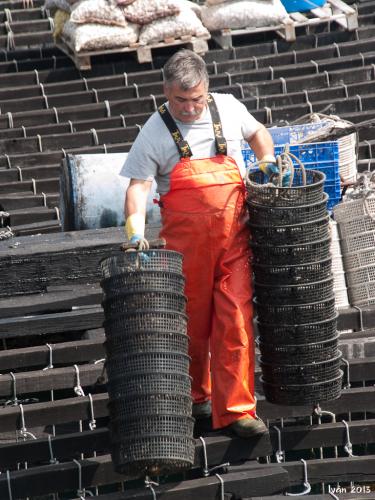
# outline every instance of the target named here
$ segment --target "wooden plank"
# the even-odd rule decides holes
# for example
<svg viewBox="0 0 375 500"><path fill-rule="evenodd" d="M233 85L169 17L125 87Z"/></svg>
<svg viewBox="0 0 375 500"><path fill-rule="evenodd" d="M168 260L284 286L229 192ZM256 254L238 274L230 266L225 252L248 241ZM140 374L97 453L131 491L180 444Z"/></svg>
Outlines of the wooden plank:
<svg viewBox="0 0 375 500"><path fill-rule="evenodd" d="M56 313L51 313L38 316L27 316L16 318L10 318L0 319L0 339L4 339L34 335L42 335L62 332L66 333L76 331L101 328L104 318L104 313L100 306L87 307L82 307L68 312Z"/></svg>
<svg viewBox="0 0 375 500"><path fill-rule="evenodd" d="M252 460L261 456L272 455L279 450L278 433L272 424L270 430L271 447L268 436L264 436L260 439L244 440L234 436L225 435L225 431L210 432L207 436L203 433L207 454L209 467L225 463L233 463L245 460ZM346 428L342 422L326 423L311 426L303 425L293 425L282 427L278 427L281 434L281 449L285 452L318 448L326 448L346 445ZM55 459L61 460L83 453L86 457L96 452L109 452L109 432L107 428L101 428L93 431L87 431L51 437L52 447ZM25 461L31 464L50 460L50 451L47 438L35 439L0 445L0 468L13 468L20 462ZM362 445L368 443L375 443L375 419L349 421L350 440L353 445ZM202 443L200 439L196 439L195 450L194 467L202 468L204 464Z"/></svg>
<svg viewBox="0 0 375 500"><path fill-rule="evenodd" d="M216 433L216 435L204 437L208 464L209 468L220 464L237 462L245 460L253 460L260 456L265 456L271 454L272 450L268 436L246 440L236 437L221 435ZM86 431L58 436L50 436L54 458L60 461L82 453L87 456L92 455L95 451L99 453L108 453L110 445L110 436L108 428L101 428L91 431ZM35 439L0 445L0 466L4 468L13 468L17 463L26 461L30 464L48 462L51 458L49 442L46 438ZM204 460L203 445L201 439L196 439L193 468L204 468L205 464Z"/></svg>
<svg viewBox="0 0 375 500"><path fill-rule="evenodd" d="M104 335L98 338L87 340L76 340L73 342L66 342L50 344L52 351L52 364L55 365L81 363L103 358L105 357L105 352L103 343ZM0 372L9 371L17 371L22 368L40 367L41 366L47 367L50 362L50 349L45 345L40 346L17 349L9 349L0 351Z"/></svg>
<svg viewBox="0 0 375 500"><path fill-rule="evenodd" d="M60 490L73 490L78 488L78 469L77 464L70 462L45 466L9 473L13 499L29 496L45 494ZM225 483L227 490L239 497L246 491L252 495L279 493L288 486L288 479L287 474L281 466L271 468L265 467L254 470L242 471L225 475ZM209 500L216 500L221 492L221 481L215 476L208 477L174 483L164 484L157 487L158 495L170 500L192 500L196 498L203 498ZM91 459L80 460L81 469L82 487L87 488L91 486L101 485L124 481L126 477L114 472L112 463L108 454ZM146 488L138 488L133 490L127 488L119 498L126 499L150 499L150 490ZM0 474L0 498L5 498L9 492L7 479L5 474Z"/></svg>
<svg viewBox="0 0 375 500"><path fill-rule="evenodd" d="M88 398L75 397L44 403L29 404L24 408L27 427L56 424L89 419L90 415ZM321 403L321 410L332 412L336 415L345 415L349 412L355 413L375 410L375 387L344 389L340 398L334 401ZM283 418L308 417L313 414L314 406L282 406L269 403L262 396L258 396L257 412L263 420L277 420ZM0 413L0 428L4 432L19 430L19 420L20 412L18 407L5 407ZM107 405L108 401L108 395L104 393L93 395L94 412L97 417L108 417Z"/></svg>
<svg viewBox="0 0 375 500"><path fill-rule="evenodd" d="M77 286L60 287L50 288L47 293L5 298L0 299L0 318L12 318L37 313L39 314L53 312L70 310L74 307L93 305L99 305L102 299L103 294L101 288L96 285L86 285L82 284Z"/></svg>
<svg viewBox="0 0 375 500"><path fill-rule="evenodd" d="M40 370L24 372L19 372L15 374L17 394L36 394L40 392L61 389L73 389L77 384L77 376L75 368L71 366L72 367L55 368L47 370ZM103 372L103 363L89 364L79 365L79 375L82 388L94 385ZM13 393L14 382L11 375L0 375L0 396L11 397Z"/></svg>

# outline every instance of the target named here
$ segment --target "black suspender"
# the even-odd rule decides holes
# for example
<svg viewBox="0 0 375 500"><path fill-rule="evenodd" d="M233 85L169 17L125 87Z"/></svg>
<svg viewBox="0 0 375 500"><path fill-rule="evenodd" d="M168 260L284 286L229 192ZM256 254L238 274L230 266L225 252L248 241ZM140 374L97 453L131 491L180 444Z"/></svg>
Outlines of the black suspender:
<svg viewBox="0 0 375 500"><path fill-rule="evenodd" d="M207 101L211 115L213 124L213 129L215 137L215 141L216 153L218 154L227 155L227 143L222 133L222 127L220 118L218 110L214 99L211 94L208 94Z"/></svg>
<svg viewBox="0 0 375 500"><path fill-rule="evenodd" d="M173 139L176 145L181 158L189 158L192 156L192 152L188 143L184 140L180 131L175 121L169 112L165 104L163 104L157 109L160 115L172 136ZM216 154L227 155L227 144L225 139L222 134L222 127L220 118L215 101L209 93L207 100L208 106L211 114L215 139L215 144Z"/></svg>
<svg viewBox="0 0 375 500"><path fill-rule="evenodd" d="M179 152L181 158L188 158L192 156L192 153L189 144L184 140L180 131L177 125L168 110L164 103L158 109L158 111L165 124L170 132Z"/></svg>

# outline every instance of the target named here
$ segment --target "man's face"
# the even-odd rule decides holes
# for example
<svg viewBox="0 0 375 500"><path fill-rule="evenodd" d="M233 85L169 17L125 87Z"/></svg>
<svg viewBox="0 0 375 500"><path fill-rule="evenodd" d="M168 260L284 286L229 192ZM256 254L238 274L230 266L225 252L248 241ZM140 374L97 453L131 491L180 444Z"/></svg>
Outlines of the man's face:
<svg viewBox="0 0 375 500"><path fill-rule="evenodd" d="M186 123L190 123L200 118L206 107L207 99L207 90L205 82L201 82L196 86L187 90L182 90L176 83L169 86L164 85L164 92L169 102L170 111L174 118Z"/></svg>

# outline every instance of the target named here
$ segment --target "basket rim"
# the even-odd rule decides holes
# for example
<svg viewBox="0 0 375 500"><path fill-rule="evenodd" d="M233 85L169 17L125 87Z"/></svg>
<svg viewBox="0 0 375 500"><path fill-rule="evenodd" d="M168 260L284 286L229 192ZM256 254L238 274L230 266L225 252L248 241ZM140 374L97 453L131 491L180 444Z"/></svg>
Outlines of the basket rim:
<svg viewBox="0 0 375 500"><path fill-rule="evenodd" d="M330 235L329 237L318 240L311 242L307 242L298 244L286 245L269 245L261 244L257 243L250 239L250 243L249 241L250 246L254 247L269 248L291 248L304 246L308 246L317 245L322 243L326 243L330 244L331 239ZM277 226L280 227L290 227L288 226ZM261 226L259 227L263 227L265 226Z"/></svg>
<svg viewBox="0 0 375 500"><path fill-rule="evenodd" d="M326 263L327 263L332 260L332 256L331 256L324 259L315 261L311 261L307 263L291 264L286 265L286 264L282 265L274 264L276 265L270 264L260 264L256 262L252 263L252 267L263 268L261 269L274 268L293 268L309 266L317 264ZM375 268L375 263L374 266Z"/></svg>
<svg viewBox="0 0 375 500"><path fill-rule="evenodd" d="M273 284L261 283L257 281L254 280L254 285L257 286L273 289L281 289L290 288L295 290L299 288L300 287L308 287L321 284L325 284L331 282L333 283L334 279L333 275L329 277L322 280L311 282L306 282L295 284Z"/></svg>
<svg viewBox="0 0 375 500"><path fill-rule="evenodd" d="M306 326L310 326L319 325L333 321L338 319L339 313L336 311L334 316L331 318L316 322L313 322L301 324L285 324L267 323L258 320L258 317L254 318L254 319L257 324L261 323L263 325L267 327L288 327L292 326L296 327L300 327L302 328Z"/></svg>
<svg viewBox="0 0 375 500"><path fill-rule="evenodd" d="M326 204L329 198L329 195L323 191L322 200L309 204L295 206L291 207L292 206L287 205L283 206L265 205L253 200L254 199L248 198L246 200L246 204L251 206L264 208L267 210L279 210L283 211L292 209L293 207L293 210L297 209L297 210Z"/></svg>
<svg viewBox="0 0 375 500"><path fill-rule="evenodd" d="M344 373L340 368L340 374L334 378L328 380L311 383L295 384L287 384L289 389L289 387L299 389L297 388L304 387L309 387L322 386L326 384L338 381L338 380L343 378L344 374ZM260 375L260 381L264 384L278 388L283 387L286 385L284 384L277 384L264 381L264 379L262 375Z"/></svg>
<svg viewBox="0 0 375 500"><path fill-rule="evenodd" d="M130 253L134 254L138 254L145 253L145 254L153 252L154 253L166 253L173 254L175 255L183 258L183 254L180 252L173 250L165 248L166 249L162 248L155 249L149 248L151 249L139 250L135 250ZM98 262L102 265L102 263L109 262L118 258L124 258L128 256L128 252L119 252L115 254L105 257Z"/></svg>
<svg viewBox="0 0 375 500"><path fill-rule="evenodd" d="M266 226L264 225L254 224L249 221L247 221L247 225L252 228L258 228L265 229L269 230L270 228L275 229L282 228L280 229L285 230L288 228L293 228L297 226L301 226L304 227L318 223L327 221L328 224L330 216L327 213L327 215L318 219L311 221L296 223L295 224L279 225ZM290 208L288 209L292 208L294 207L288 207Z"/></svg>
<svg viewBox="0 0 375 500"><path fill-rule="evenodd" d="M304 347L308 347L312 346L316 344L328 344L329 342L338 341L339 337L338 333L336 336L329 339L324 340L316 342L313 342L301 344L272 344L268 342L263 342L259 340L260 336L256 336L256 341L257 345L263 345L281 347L295 347L299 348ZM300 365L295 365L298 366Z"/></svg>
<svg viewBox="0 0 375 500"><path fill-rule="evenodd" d="M164 351L154 350L150 352L147 351L137 352L125 355L124 353L114 355L110 357L110 361L116 360L119 357L124 360L130 358L131 358L148 355L153 355L158 354L166 356L175 355L182 357L186 359L191 359L189 355L188 354L177 351ZM108 364L108 359L107 362Z"/></svg>
<svg viewBox="0 0 375 500"><path fill-rule="evenodd" d="M110 320L106 319L103 323L103 325L110 324L110 321L124 318L128 318L130 316L139 316L144 317L146 313L157 315L162 314L166 314L171 316L176 315L184 317L187 321L188 317L185 313L169 309L159 309L157 310L148 308L146 309L138 309L133 312L117 314L111 316Z"/></svg>
<svg viewBox="0 0 375 500"><path fill-rule="evenodd" d="M185 373L173 372L162 370L163 371L158 370L157 372L153 371L147 371L142 371L141 375L147 375L145 376L151 375L157 377L161 376L159 375L165 376L165 375L174 377L177 376L178 378L183 377L188 378L191 382L192 378L188 373ZM121 373L119 376L123 380L138 378L138 375L134 374Z"/></svg>
<svg viewBox="0 0 375 500"><path fill-rule="evenodd" d="M335 299L334 293L333 292L332 297L322 300L316 302L312 302L297 304L276 304L271 306L274 307L283 307L281 308L287 307L291 307L298 308L304 306L313 306L317 304L326 303L334 301ZM263 306L270 306L270 304L263 304L258 301L256 297L253 300L254 303ZM287 326L284 324L283 324L283 325Z"/></svg>
<svg viewBox="0 0 375 500"><path fill-rule="evenodd" d="M326 175L322 172L318 170L312 169L305 169L306 175L309 171L315 174L318 174L318 178L321 178L315 182L311 184L307 184L304 186L292 186L290 187L276 186L270 182L266 184L261 184L253 182L250 178L251 175L256 174L260 172L259 170L255 171L249 170L246 176L246 183L250 185L255 187L260 188L264 187L269 188L271 187L275 189L279 189L286 192L285 190L294 190L299 191L297 190L305 189L308 187L315 187L319 186L324 183L326 179ZM294 171L302 171L301 167L294 167Z"/></svg>
<svg viewBox="0 0 375 500"><path fill-rule="evenodd" d="M331 358L327 360L310 363L303 364L297 365L293 365L284 363L282 364L270 363L262 360L262 356L259 357L259 363L264 366L268 366L276 368L290 367L294 369L297 367L300 368L305 367L309 367L318 366L330 363L331 362L340 360L342 357L342 353L339 349L338 351L338 355L333 358Z"/></svg>

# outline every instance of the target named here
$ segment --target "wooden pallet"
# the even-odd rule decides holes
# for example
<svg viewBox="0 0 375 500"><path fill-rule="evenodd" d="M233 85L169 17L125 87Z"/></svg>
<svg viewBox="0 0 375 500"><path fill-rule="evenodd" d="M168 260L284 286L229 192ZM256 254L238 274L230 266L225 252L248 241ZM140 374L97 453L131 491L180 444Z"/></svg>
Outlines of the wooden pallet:
<svg viewBox="0 0 375 500"><path fill-rule="evenodd" d="M189 35L185 35L180 38L166 38L163 42L147 45L142 45L138 43L133 44L128 47L103 50L76 52L73 47L69 42L61 40L57 42L57 47L72 59L77 68L81 70L91 70L91 58L95 56L123 53L136 53L137 59L139 63L152 63L152 51L153 49L184 45L198 54L202 55L208 51L208 45L207 41L211 36L206 36L198 37Z"/></svg>
<svg viewBox="0 0 375 500"><path fill-rule="evenodd" d="M340 0L327 0L326 4L322 7L316 8L304 14L298 12L289 14L288 18L284 22L279 25L255 28L231 29L225 29L211 33L213 39L221 48L226 49L233 47L233 37L241 35L251 35L268 32L275 32L284 39L291 42L296 40L296 28L301 27L308 27L333 21L349 31L355 30L358 26L358 18L357 11Z"/></svg>

